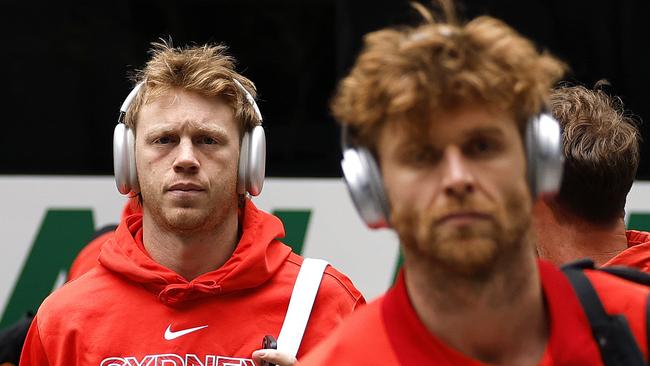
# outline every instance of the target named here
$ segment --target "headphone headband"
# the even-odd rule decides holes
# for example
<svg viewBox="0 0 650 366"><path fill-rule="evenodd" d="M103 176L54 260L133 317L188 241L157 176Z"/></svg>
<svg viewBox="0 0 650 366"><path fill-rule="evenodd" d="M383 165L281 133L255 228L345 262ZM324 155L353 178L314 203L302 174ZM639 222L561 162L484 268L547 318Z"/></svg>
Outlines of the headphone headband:
<svg viewBox="0 0 650 366"><path fill-rule="evenodd" d="M118 123L124 123L124 118L130 106L142 87L145 82L141 81L142 82L138 82L124 100L120 108L120 114L118 119ZM244 95L246 100L252 107L259 122L262 123L263 119L259 108L253 97L243 85L236 79L231 79Z"/></svg>
<svg viewBox="0 0 650 366"><path fill-rule="evenodd" d="M117 124L114 131L113 147L115 180L119 191L123 194L136 194L140 191L137 175L135 160L135 139L134 132L125 125L125 117L129 108L144 84L144 80L136 84L121 105ZM265 175L266 143L264 130L261 125L257 125L249 131L245 131L242 137L238 167L237 193L243 195L248 193L254 196L258 195L262 189ZM252 107L258 122L262 123L262 115L252 95L237 79L231 79L237 87L243 93L246 100Z"/></svg>
<svg viewBox="0 0 650 366"><path fill-rule="evenodd" d="M253 109L257 118L260 123L262 122L262 116L260 111L253 97L248 91L238 80L233 78L233 81L237 86L244 94L246 99Z"/></svg>

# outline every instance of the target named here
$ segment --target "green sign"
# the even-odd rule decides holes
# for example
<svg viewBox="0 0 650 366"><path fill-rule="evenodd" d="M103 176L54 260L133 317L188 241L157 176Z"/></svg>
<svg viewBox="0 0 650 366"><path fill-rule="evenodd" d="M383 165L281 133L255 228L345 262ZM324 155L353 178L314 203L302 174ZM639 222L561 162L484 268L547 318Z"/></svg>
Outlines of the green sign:
<svg viewBox="0 0 650 366"><path fill-rule="evenodd" d="M281 241L292 248L294 252L300 255L303 250L304 242L311 214L311 210L274 210L273 215L277 216L283 223L286 235Z"/></svg>
<svg viewBox="0 0 650 366"><path fill-rule="evenodd" d="M36 311L43 300L53 289L61 273L67 274L67 270L79 251L88 241L94 231L93 215L91 210L61 210L49 209L45 215L20 275L14 287L13 291L0 322L0 328L9 325L20 319L27 311Z"/></svg>
<svg viewBox="0 0 650 366"><path fill-rule="evenodd" d="M630 214L628 221L627 228L633 230L646 231L650 231L650 212L635 212Z"/></svg>

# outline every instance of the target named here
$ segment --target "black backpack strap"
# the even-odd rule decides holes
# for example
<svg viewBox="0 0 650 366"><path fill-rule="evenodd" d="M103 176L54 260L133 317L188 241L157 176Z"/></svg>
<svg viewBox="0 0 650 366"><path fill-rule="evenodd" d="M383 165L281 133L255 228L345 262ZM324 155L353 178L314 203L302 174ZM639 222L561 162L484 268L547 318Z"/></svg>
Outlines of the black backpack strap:
<svg viewBox="0 0 650 366"><path fill-rule="evenodd" d="M588 258L581 258L583 259L578 259L567 263L562 265L561 267L562 271L564 271L568 269L581 269L579 270L588 269L593 269L595 268L595 264L593 260Z"/></svg>
<svg viewBox="0 0 650 366"><path fill-rule="evenodd" d="M600 267L599 270L629 281L646 286L650 286L650 274L638 270L633 268L622 266L609 266L605 267Z"/></svg>
<svg viewBox="0 0 650 366"><path fill-rule="evenodd" d="M590 268L584 263L577 265L573 263L562 269L572 285L580 301L589 321L594 338L599 348L604 366L624 366L647 365L632 333L628 325L627 320L623 315L609 315L604 308L597 293L588 278L583 272L583 268Z"/></svg>

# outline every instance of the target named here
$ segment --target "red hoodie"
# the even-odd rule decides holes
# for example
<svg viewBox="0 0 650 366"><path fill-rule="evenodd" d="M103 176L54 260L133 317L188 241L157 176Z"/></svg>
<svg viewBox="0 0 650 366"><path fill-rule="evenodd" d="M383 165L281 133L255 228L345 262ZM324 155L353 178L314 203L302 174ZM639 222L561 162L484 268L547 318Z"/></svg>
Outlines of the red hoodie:
<svg viewBox="0 0 650 366"><path fill-rule="evenodd" d="M90 270L93 267L98 264L98 258L101 250L101 246L114 235L114 230L110 230L99 235L92 239L79 253L71 265L68 275L68 281L73 280ZM137 213L141 213L141 207L136 198L130 198L123 208L121 218L123 219L130 215Z"/></svg>
<svg viewBox="0 0 650 366"><path fill-rule="evenodd" d="M617 265L622 265L635 268L646 273L650 273L650 233L642 231L629 230L626 231L628 246L628 248L617 255L604 264L604 266Z"/></svg>
<svg viewBox="0 0 650 366"><path fill-rule="evenodd" d="M423 323L413 307L406 289L404 275L400 275L395 285L383 296L349 317L340 325L332 335L301 360L300 366L323 365L425 365L448 366L490 366L464 354L448 345L440 338L429 331ZM539 261L538 266L547 313L549 336L543 356L537 366L555 366L602 365L599 352L586 316L568 279L550 263ZM585 271L609 314L624 314L645 358L647 358L646 311L648 292L647 288L598 271ZM499 329L484 329L486 336Z"/></svg>
<svg viewBox="0 0 650 366"><path fill-rule="evenodd" d="M278 336L302 259L275 238L285 235L280 219L257 209L249 200L246 205L242 236L231 258L217 270L202 275L189 282L174 272L153 261L147 254L142 244L142 214L132 215L122 220L113 238L103 245L99 259L100 263L83 276L67 284L47 298L41 306L31 327L22 354L21 365L96 365L101 366L136 365L161 366L190 365L196 366L237 365L254 365L250 358L252 351L259 349L264 335ZM365 301L347 277L328 266L325 272L299 352L299 357L327 335L341 319Z"/></svg>

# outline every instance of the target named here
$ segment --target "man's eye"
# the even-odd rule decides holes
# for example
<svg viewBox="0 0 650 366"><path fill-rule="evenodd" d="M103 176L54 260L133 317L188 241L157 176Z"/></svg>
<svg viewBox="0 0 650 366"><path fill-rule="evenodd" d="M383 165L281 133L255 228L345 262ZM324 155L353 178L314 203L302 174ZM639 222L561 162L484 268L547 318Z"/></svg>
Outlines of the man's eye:
<svg viewBox="0 0 650 366"><path fill-rule="evenodd" d="M212 145L218 143L217 140L208 136L205 136L200 139L200 140L202 144Z"/></svg>
<svg viewBox="0 0 650 366"><path fill-rule="evenodd" d="M490 150L492 146L489 142L484 140L480 140L475 143L475 150L481 152L489 151Z"/></svg>
<svg viewBox="0 0 650 366"><path fill-rule="evenodd" d="M430 161L432 157L431 151L423 150L421 151L417 151L413 153L412 157L412 161L417 163L421 163Z"/></svg>
<svg viewBox="0 0 650 366"><path fill-rule="evenodd" d="M171 137L167 136L165 136L157 138L154 142L158 144L168 144L172 142Z"/></svg>
<svg viewBox="0 0 650 366"><path fill-rule="evenodd" d="M403 157L403 162L412 165L418 165L435 163L439 156L433 149L426 148L424 149L417 149L406 152Z"/></svg>
<svg viewBox="0 0 650 366"><path fill-rule="evenodd" d="M498 145L496 142L489 139L476 139L471 141L469 145L467 150L470 155L482 155L489 154L498 150Z"/></svg>

